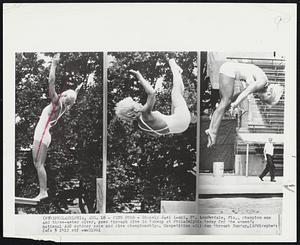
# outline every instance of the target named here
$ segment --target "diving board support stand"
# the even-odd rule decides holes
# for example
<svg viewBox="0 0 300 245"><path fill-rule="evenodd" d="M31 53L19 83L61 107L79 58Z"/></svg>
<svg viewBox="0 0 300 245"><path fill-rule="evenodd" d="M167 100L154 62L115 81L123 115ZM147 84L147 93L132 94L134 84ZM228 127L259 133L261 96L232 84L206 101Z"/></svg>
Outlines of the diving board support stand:
<svg viewBox="0 0 300 245"><path fill-rule="evenodd" d="M105 199L104 196L104 187L103 178L97 178L96 181L96 201L97 199L96 208L96 212L99 213L105 213L104 206Z"/></svg>
<svg viewBox="0 0 300 245"><path fill-rule="evenodd" d="M19 197L15 197L15 204L20 205L31 205L35 206L38 205L39 201L34 199L26 198Z"/></svg>

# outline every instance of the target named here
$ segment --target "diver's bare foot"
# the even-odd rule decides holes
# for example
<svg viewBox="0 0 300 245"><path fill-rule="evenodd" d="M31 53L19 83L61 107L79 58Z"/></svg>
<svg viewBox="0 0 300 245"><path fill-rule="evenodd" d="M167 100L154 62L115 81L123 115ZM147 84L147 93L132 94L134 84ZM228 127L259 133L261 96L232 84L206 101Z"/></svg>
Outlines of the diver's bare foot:
<svg viewBox="0 0 300 245"><path fill-rule="evenodd" d="M40 201L44 199L48 198L48 193L46 192L41 192L43 193L39 193L39 195L34 198L33 199L37 201Z"/></svg>
<svg viewBox="0 0 300 245"><path fill-rule="evenodd" d="M59 63L60 57L60 53L56 53L53 57L52 62L55 66L56 65Z"/></svg>
<svg viewBox="0 0 300 245"><path fill-rule="evenodd" d="M205 129L205 133L206 133L208 137L208 141L207 148L210 148L215 145L216 138L216 134L211 133L208 128L206 131Z"/></svg>
<svg viewBox="0 0 300 245"><path fill-rule="evenodd" d="M177 69L180 74L184 71L181 69L181 68L176 62L174 58L170 59L169 60L169 64L171 68L176 69Z"/></svg>

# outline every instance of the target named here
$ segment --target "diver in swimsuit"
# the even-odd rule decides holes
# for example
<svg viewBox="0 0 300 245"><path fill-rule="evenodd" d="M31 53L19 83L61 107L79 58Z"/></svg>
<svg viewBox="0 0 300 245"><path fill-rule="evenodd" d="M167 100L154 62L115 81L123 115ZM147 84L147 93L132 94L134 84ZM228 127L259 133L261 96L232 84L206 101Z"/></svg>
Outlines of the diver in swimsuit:
<svg viewBox="0 0 300 245"><path fill-rule="evenodd" d="M55 71L59 61L60 55L56 54L53 58L50 70L49 81L49 96L52 102L44 108L41 115L38 123L35 129L34 135L33 148L32 152L34 165L37 171L39 182L39 186L40 188L38 197L33 198L39 201L48 197L47 188L47 177L44 165L46 159L47 153L48 148L51 142L50 128L55 125L61 116L73 106L76 100L79 91L83 84L82 83L77 87L75 91L70 89L58 95L55 90Z"/></svg>
<svg viewBox="0 0 300 245"><path fill-rule="evenodd" d="M233 62L225 62L221 67L219 73L219 89L221 100L218 106L214 112L211 120L209 128L205 131L208 136L208 142L207 147L211 147L215 144L218 130L220 126L221 121L226 109L230 106L232 111L250 94L257 93L260 99L265 103L270 106L275 105L279 101L281 96L283 92L283 88L281 86L268 83L268 79L266 75L262 69L257 66L253 64L249 64ZM234 91L234 84L235 80L245 81L246 87L243 91L238 94L233 95Z"/></svg>
<svg viewBox="0 0 300 245"><path fill-rule="evenodd" d="M181 74L182 70L176 63L175 58L169 59L169 63L173 76L173 86L171 96L172 102L171 111L171 115L167 115L163 114L158 111L152 111L155 103L155 91L148 81L145 80L139 71L130 70L131 73L135 75L144 89L148 96L146 104L144 105L134 101L130 96L117 103L115 110L117 116L122 119L128 121L137 120L140 129L152 135L159 136L170 134L175 134L184 132L188 128L191 121L191 115L183 96L184 86Z"/></svg>

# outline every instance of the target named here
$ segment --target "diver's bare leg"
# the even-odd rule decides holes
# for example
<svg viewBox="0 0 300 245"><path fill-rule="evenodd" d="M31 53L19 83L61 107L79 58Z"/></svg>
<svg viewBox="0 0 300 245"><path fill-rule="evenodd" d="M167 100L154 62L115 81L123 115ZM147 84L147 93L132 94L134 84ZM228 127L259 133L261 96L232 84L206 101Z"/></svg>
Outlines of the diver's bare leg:
<svg viewBox="0 0 300 245"><path fill-rule="evenodd" d="M208 136L208 142L207 147L211 147L212 146L216 143L216 139L217 133L221 123L221 121L224 115L226 108L230 105L234 90L234 78L232 78L222 74L220 74L219 88L221 99L219 106L216 109L213 114L210 124L209 129L205 131Z"/></svg>
<svg viewBox="0 0 300 245"><path fill-rule="evenodd" d="M39 194L35 199L39 199L40 200L48 197L47 188L47 175L45 169L44 164L46 160L48 147L46 145L42 143L40 145L40 142L35 140L33 144L33 152L32 150L33 155L33 159L34 165L37 171L39 182L40 191Z"/></svg>
<svg viewBox="0 0 300 245"><path fill-rule="evenodd" d="M169 60L169 64L173 75L173 79L172 96L172 115L174 111L174 108L179 106L183 103L186 103L183 97L184 90L184 86L181 74L182 73L182 69L178 66L174 58L173 58Z"/></svg>

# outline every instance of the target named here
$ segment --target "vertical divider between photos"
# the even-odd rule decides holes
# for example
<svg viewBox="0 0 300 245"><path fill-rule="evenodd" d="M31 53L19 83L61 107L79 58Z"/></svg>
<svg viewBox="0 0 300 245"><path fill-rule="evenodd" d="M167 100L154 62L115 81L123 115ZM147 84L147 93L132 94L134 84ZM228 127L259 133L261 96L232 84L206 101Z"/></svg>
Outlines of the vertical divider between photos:
<svg viewBox="0 0 300 245"><path fill-rule="evenodd" d="M107 166L107 105L108 101L107 100L107 52L103 52L103 159L102 170L103 186L102 184L103 192L103 198L102 202L103 204L102 209L103 207L102 213L106 213L106 188L107 178L106 174Z"/></svg>
<svg viewBox="0 0 300 245"><path fill-rule="evenodd" d="M199 173L200 153L200 103L200 97L201 73L201 52L199 51L197 51L197 126L196 145L197 148L196 153L196 189L195 194L196 192L195 203L196 207L195 210L198 215L199 212L199 207L198 203L199 195Z"/></svg>

